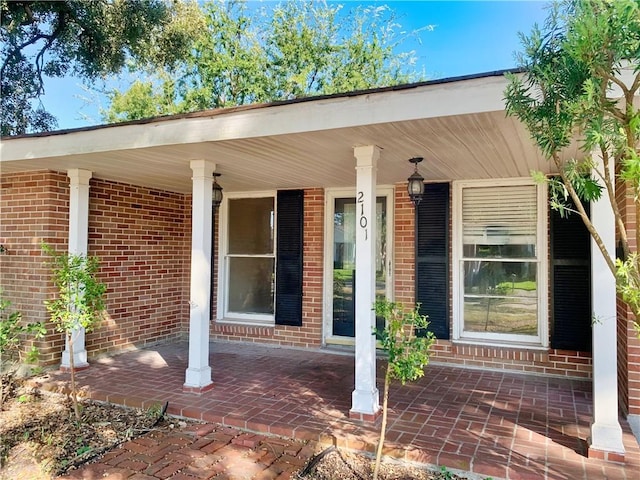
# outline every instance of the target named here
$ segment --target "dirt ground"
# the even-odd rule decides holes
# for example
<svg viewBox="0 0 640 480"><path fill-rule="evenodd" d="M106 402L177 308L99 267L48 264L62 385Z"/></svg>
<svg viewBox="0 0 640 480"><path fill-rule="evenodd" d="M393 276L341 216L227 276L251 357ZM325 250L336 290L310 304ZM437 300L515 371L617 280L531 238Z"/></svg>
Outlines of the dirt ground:
<svg viewBox="0 0 640 480"><path fill-rule="evenodd" d="M323 451L309 462L306 467L299 472L298 478L308 480L371 480L374 464L373 460L367 457L331 448L327 451ZM378 479L383 480L465 480L466 477L458 476L447 470L433 471L409 466L404 463L381 463Z"/></svg>
<svg viewBox="0 0 640 480"><path fill-rule="evenodd" d="M71 401L67 396L29 388L7 376L2 376L4 399L0 413L0 479L19 478L52 478L86 462L127 440L155 429L171 428L171 423L160 418L161 407L145 411L86 401L81 403L82 422L76 422ZM28 475L18 475L22 468L28 471Z"/></svg>
<svg viewBox="0 0 640 480"><path fill-rule="evenodd" d="M5 393L0 414L0 480L20 478L35 480L49 480L97 460L103 455L127 441L152 432L156 435L186 427L188 422L163 416L161 404L146 411L87 401L81 403L82 422L76 421L70 399L64 395L39 391L3 376L2 386ZM329 448L310 458L308 463L296 475L298 479L315 480L366 480L372 477L373 461L367 457ZM446 470L434 472L397 463L383 463L379 476L379 480L465 480Z"/></svg>

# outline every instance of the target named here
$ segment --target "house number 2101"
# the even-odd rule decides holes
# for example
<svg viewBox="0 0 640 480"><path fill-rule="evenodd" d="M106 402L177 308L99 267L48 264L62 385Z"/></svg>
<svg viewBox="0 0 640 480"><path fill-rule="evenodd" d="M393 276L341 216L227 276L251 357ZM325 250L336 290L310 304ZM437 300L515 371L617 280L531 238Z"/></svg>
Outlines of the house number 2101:
<svg viewBox="0 0 640 480"><path fill-rule="evenodd" d="M365 236L365 240L369 239L368 238L368 230L367 228L368 224L368 220L364 213L364 193L360 191L357 196L357 202L360 206L360 213L359 224L360 228L364 229Z"/></svg>

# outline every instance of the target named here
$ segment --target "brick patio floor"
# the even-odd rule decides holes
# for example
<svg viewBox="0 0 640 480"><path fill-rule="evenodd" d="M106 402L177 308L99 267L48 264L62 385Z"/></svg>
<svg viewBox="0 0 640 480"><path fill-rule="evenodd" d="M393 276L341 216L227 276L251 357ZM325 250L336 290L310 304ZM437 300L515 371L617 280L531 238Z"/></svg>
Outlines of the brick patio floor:
<svg viewBox="0 0 640 480"><path fill-rule="evenodd" d="M291 480L314 454L314 445L304 442L244 432L238 429L211 424L203 424L167 432L154 432L127 442L105 454L96 461L58 478L58 480L156 480L160 479L185 480L205 479L226 480Z"/></svg>
<svg viewBox="0 0 640 480"><path fill-rule="evenodd" d="M640 449L625 420L621 419L624 435L625 465L585 457L591 417L591 382L430 365L425 377L412 384L392 386L386 454L408 461L448 467L495 478L549 480L640 480ZM90 398L114 403L146 408L169 401L168 413L259 433L282 436L297 440L312 440L355 450L374 452L380 422L364 423L348 419L354 379L353 356L328 353L218 342L212 344L210 360L214 383L212 389L200 395L182 391L188 356L187 343L174 343L93 360L91 368L78 373L78 380ZM61 389L68 377L68 373L52 372L44 388ZM383 384L379 373L379 389Z"/></svg>

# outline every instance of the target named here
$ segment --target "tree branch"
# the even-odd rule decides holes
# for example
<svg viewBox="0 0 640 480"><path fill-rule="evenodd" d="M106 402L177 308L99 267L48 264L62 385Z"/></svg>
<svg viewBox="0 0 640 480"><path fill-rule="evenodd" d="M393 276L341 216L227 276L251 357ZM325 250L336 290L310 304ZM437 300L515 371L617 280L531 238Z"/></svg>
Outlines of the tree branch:
<svg viewBox="0 0 640 480"><path fill-rule="evenodd" d="M627 123L628 121L627 115L620 109L614 106L606 110L614 117L623 123Z"/></svg>
<svg viewBox="0 0 640 480"><path fill-rule="evenodd" d="M615 221L619 231L625 258L630 254L628 238L626 228L619 209L615 196L615 179L611 177L610 170L610 166L611 158L605 145L601 143L600 147L602 155L604 175L603 179L610 204L614 212ZM603 175L596 169L595 169L601 177Z"/></svg>
<svg viewBox="0 0 640 480"><path fill-rule="evenodd" d="M640 88L640 71L636 76L632 85L629 91L633 98L634 95L635 96L636 91Z"/></svg>
<svg viewBox="0 0 640 480"><path fill-rule="evenodd" d="M43 86L44 84L42 77L42 72L44 61L44 56L53 43L57 40L67 25L67 16L70 11L66 8L62 8L58 13L55 29L50 34L40 33L19 45L15 45L13 49L8 54L0 68L0 76L3 76L10 59L15 58L25 48L36 43L41 40L46 40L45 44L38 52L35 59L36 70L38 79L37 84L37 88L38 96L44 92Z"/></svg>
<svg viewBox="0 0 640 480"><path fill-rule="evenodd" d="M604 78L620 87L623 92L623 96L627 97L629 90L625 83L620 80L620 79L613 75L610 75L606 72L602 71L598 73L604 76Z"/></svg>
<svg viewBox="0 0 640 480"><path fill-rule="evenodd" d="M34 17L33 12L30 6L30 3L28 3L24 5L24 9L27 15L27 20L21 22L21 25L24 26L29 25L34 23Z"/></svg>
<svg viewBox="0 0 640 480"><path fill-rule="evenodd" d="M570 196L576 207L585 225L601 252L612 274L615 278L617 270L615 263L612 259L602 239L592 223L584 208L582 202L570 181L566 176L562 167L562 163L557 152L554 152L552 156L564 184L568 191Z"/></svg>
<svg viewBox="0 0 640 480"><path fill-rule="evenodd" d="M48 38L51 35L43 34L43 33L37 35L30 40L23 43L24 44L14 46L8 54L0 68L0 76L3 76L5 69L11 58L15 57L25 48L30 45L34 44L40 40Z"/></svg>

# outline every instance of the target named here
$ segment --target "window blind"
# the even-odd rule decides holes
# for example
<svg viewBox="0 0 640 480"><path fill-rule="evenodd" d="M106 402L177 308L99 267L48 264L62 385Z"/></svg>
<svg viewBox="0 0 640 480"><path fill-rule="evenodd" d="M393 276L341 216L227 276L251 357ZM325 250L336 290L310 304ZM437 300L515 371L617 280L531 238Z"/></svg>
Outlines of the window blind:
<svg viewBox="0 0 640 480"><path fill-rule="evenodd" d="M463 238L464 244L504 245L509 244L535 244L537 224L536 189L535 185L523 185L521 186L503 186L491 188L479 188L472 187L464 189L462 201Z"/></svg>

